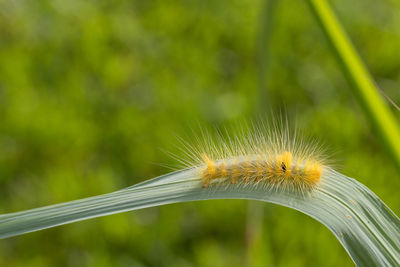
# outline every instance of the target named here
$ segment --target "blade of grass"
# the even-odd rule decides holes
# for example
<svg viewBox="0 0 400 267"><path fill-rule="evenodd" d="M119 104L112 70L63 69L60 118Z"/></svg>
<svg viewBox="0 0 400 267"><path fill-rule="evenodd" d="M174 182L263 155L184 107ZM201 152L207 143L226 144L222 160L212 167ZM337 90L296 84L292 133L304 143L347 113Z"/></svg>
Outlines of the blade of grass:
<svg viewBox="0 0 400 267"><path fill-rule="evenodd" d="M132 210L172 203L212 199L253 199L277 204L292 208L311 216L325 225L337 238L348 252L355 263L360 266L400 266L400 221L380 199L367 188L355 180L329 169L324 172L321 183L312 194L306 196L264 187L256 184L242 184L218 186L211 186L207 188L202 188L202 181L197 172L191 168L183 171L168 174L112 193L70 202L21 212L0 215L0 237L4 238L81 220Z"/></svg>
<svg viewBox="0 0 400 267"><path fill-rule="evenodd" d="M266 107L270 107L274 104L272 99L268 96L268 92L267 88L268 84L268 74L271 54L270 51L271 42L274 28L274 24L278 2L277 0L269 0L265 1L264 5L260 13L259 32L257 36L257 51L256 56L257 60L259 88L258 89L258 101L257 110L260 114L266 112Z"/></svg>
<svg viewBox="0 0 400 267"><path fill-rule="evenodd" d="M396 165L400 170L400 128L398 123L389 109L385 104L381 96L375 87L372 78L357 52L326 0L308 0L309 5L321 27L330 42L331 46L343 68L344 73L351 83L354 93L377 132L386 145L387 149L391 154Z"/></svg>

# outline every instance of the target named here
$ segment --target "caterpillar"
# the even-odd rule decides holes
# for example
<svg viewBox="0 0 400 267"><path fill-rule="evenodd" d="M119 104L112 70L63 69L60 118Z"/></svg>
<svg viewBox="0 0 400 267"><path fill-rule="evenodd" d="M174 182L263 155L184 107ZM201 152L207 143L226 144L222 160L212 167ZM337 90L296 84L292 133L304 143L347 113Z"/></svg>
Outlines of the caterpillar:
<svg viewBox="0 0 400 267"><path fill-rule="evenodd" d="M260 185L280 190L291 190L303 193L310 192L321 183L327 160L319 143L314 141L307 141L295 131L291 132L287 124L280 123L269 127L263 124L241 127L237 134L230 135L228 129L223 132L217 131L213 137L209 132L203 132L201 137L194 138L198 143L189 145L188 142L184 142L184 153L187 159L181 160L186 167L195 166L202 181L202 188L224 184L251 184Z"/></svg>
<svg viewBox="0 0 400 267"><path fill-rule="evenodd" d="M229 179L231 184L237 184L239 181L247 183L253 182L256 183L266 183L272 186L280 186L286 188L290 187L296 189L307 190L317 186L321 179L322 171L322 165L317 161L310 159L301 159L294 157L290 151L285 152L269 157L257 156L253 158L249 157L239 161L232 161L227 160L213 161L205 154L202 155L205 166L201 173L204 188L208 187L213 180L220 179Z"/></svg>

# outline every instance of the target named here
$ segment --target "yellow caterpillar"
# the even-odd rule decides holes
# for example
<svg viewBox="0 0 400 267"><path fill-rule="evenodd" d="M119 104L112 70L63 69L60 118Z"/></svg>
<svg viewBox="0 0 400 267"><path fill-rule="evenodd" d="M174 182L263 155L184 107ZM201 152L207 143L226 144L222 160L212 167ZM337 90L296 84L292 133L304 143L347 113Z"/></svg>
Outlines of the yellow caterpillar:
<svg viewBox="0 0 400 267"><path fill-rule="evenodd" d="M286 151L267 158L260 156L254 158L248 157L239 161L235 160L227 160L213 161L205 154L202 155L205 166L201 172L203 183L203 187L208 187L213 180L224 179L228 179L231 184L240 182L249 183L253 182L262 183L266 183L272 186L281 186L285 188L297 188L303 190L312 189L319 183L322 173L322 164L315 160L294 158L292 152Z"/></svg>
<svg viewBox="0 0 400 267"><path fill-rule="evenodd" d="M186 159L179 159L187 167L196 166L202 179L202 187L206 188L213 185L217 186L223 184L255 184L273 188L294 190L302 192L312 191L321 182L326 161L317 142L307 142L299 137L295 132L291 133L287 127L277 126L268 127L263 124L257 126L241 127L239 133L232 136L226 131L222 133L218 132L215 137L203 132L202 136L194 139L198 141L193 145L183 141Z"/></svg>

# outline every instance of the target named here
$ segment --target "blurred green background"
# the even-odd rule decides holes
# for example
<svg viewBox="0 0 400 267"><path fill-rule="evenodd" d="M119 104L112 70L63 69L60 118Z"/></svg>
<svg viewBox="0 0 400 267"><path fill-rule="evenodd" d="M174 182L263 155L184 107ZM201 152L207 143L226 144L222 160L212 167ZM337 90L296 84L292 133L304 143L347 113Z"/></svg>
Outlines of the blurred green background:
<svg viewBox="0 0 400 267"><path fill-rule="evenodd" d="M0 213L7 213L110 192L168 172L162 165L175 163L163 150L178 153L176 135L181 136L200 121L206 125L217 125L283 111L309 134L326 144L339 171L356 178L374 191L395 213L400 214L400 178L393 162L354 97L320 28L305 2L284 0L275 3L258 0L209 1L201 0L160 0L46 1L0 0ZM221 200L177 204L114 215L71 224L0 241L0 266L352 266L351 260L334 236L321 224L298 212L269 204L237 200ZM396 103L400 102L400 1L335 0L331 3L377 82Z"/></svg>

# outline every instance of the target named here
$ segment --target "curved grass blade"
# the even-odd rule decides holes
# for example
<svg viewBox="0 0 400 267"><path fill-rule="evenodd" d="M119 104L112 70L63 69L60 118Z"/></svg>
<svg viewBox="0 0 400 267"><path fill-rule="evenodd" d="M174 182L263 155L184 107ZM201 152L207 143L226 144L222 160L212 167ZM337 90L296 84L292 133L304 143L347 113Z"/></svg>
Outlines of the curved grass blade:
<svg viewBox="0 0 400 267"><path fill-rule="evenodd" d="M14 213L0 215L0 237L4 238L86 219L132 210L172 203L212 199L253 199L277 204L292 208L309 215L323 224L335 235L357 265L362 266L400 266L400 222L397 216L372 192L362 184L331 169L327 169L324 173L321 184L309 195L296 194L292 192L284 192L254 184L225 185L213 186L202 188L202 181L195 169L187 169L152 179L136 185L111 193L75 201Z"/></svg>

